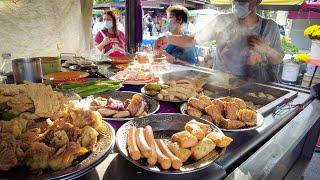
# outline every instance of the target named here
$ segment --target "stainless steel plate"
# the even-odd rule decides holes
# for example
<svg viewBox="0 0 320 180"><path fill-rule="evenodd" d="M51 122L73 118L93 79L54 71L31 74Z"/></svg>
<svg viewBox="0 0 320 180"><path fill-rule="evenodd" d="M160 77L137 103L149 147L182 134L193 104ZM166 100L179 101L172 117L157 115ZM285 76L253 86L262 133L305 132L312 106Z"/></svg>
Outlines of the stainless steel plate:
<svg viewBox="0 0 320 180"><path fill-rule="evenodd" d="M115 92L111 92L101 93L94 96L97 97L110 97L114 99L119 100L123 102L127 99L131 99L134 94L139 94L141 93L137 93L128 91L113 91ZM149 97L142 94L140 94L144 97L147 104L147 110L148 108L147 115L147 116L156 113L159 109L160 107L159 102L154 99ZM135 118L119 118L105 117L102 119L106 120L119 121L128 121L133 119Z"/></svg>
<svg viewBox="0 0 320 180"><path fill-rule="evenodd" d="M180 174L189 173L193 172L198 171L207 167L211 164L217 159L224 154L226 148L217 148L211 152L206 156L198 161L193 161L189 160L184 164L180 170L172 170L174 169L166 170L162 170L157 166L148 166L145 160L134 161L129 157L127 149L127 134L130 127L144 127L150 125L153 129L155 138L168 139L175 133L183 130L186 123L193 119L203 123L209 124L211 128L222 133L222 131L216 126L208 121L186 115L178 114L156 114L158 115L153 115L139 119L135 119L124 124L118 129L116 137L116 144L122 156L123 156L129 161L139 167L152 172L166 174Z"/></svg>
<svg viewBox="0 0 320 180"><path fill-rule="evenodd" d="M85 174L94 168L102 162L112 150L115 142L115 132L112 126L106 122L103 123L106 125L106 133L102 135L99 135L99 139L95 151L94 151L87 155L84 155L84 157L80 157L74 161L74 165L70 167L63 170L58 171L44 170L41 175L32 174L32 172L25 167L17 167L12 169L8 171L0 171L0 179L58 179L75 179Z"/></svg>
<svg viewBox="0 0 320 180"><path fill-rule="evenodd" d="M243 128L239 129L229 129L219 128L223 131L228 132L238 132L245 131L254 130L262 126L264 122L264 118L261 114L254 110L249 107L247 108L250 109L256 112L257 114L257 125L252 127ZM187 103L183 103L180 107L180 112L183 114L188 114L187 111Z"/></svg>
<svg viewBox="0 0 320 180"><path fill-rule="evenodd" d="M180 103L185 102L187 101L177 100L170 101L168 100L160 100L155 97L157 96L153 96L145 94L145 90L143 86L141 89L141 93L151 98L158 100L158 101L169 102Z"/></svg>

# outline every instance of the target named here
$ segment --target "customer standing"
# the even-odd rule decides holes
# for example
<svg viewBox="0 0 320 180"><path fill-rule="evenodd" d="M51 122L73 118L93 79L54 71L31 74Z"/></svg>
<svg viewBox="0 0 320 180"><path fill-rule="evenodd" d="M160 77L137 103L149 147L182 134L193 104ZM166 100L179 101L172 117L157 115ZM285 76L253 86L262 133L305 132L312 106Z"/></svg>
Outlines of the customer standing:
<svg viewBox="0 0 320 180"><path fill-rule="evenodd" d="M196 64L197 62L196 50L195 47L185 47L169 43L163 47L165 51L161 51L162 54L166 55L169 62L172 63L177 63L175 62L186 64ZM184 24L188 22L188 11L184 6L178 5L172 5L174 6L171 6L167 9L167 13L169 18L168 29L172 35L173 36L178 36L185 35L185 33L183 29Z"/></svg>
<svg viewBox="0 0 320 180"><path fill-rule="evenodd" d="M125 47L125 38L124 33L118 30L116 17L112 11L108 11L103 15L104 25L104 29L98 32L95 38L95 43L97 47L102 53L106 53L107 52L111 49L114 44L116 44L122 49L126 48Z"/></svg>
<svg viewBox="0 0 320 180"><path fill-rule="evenodd" d="M94 38L98 32L104 28L103 16L100 14L98 16L97 14L96 20L94 24L92 30L92 34Z"/></svg>

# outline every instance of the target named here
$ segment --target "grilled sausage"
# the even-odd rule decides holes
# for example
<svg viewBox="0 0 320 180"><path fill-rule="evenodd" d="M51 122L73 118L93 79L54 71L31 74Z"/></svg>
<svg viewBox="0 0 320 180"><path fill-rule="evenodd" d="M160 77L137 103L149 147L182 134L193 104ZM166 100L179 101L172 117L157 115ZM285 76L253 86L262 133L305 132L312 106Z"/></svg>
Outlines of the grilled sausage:
<svg viewBox="0 0 320 180"><path fill-rule="evenodd" d="M131 127L128 132L127 142L128 146L128 149L130 157L134 160L139 160L141 158L141 154L136 143L136 127Z"/></svg>
<svg viewBox="0 0 320 180"><path fill-rule="evenodd" d="M154 137L152 127L148 125L144 129L144 135L146 140L148 144L152 150L152 154L147 160L148 164L152 166L156 164L157 162L157 156L156 152L155 145Z"/></svg>
<svg viewBox="0 0 320 180"><path fill-rule="evenodd" d="M151 157L152 153L152 150L146 141L145 137L144 136L143 128L137 128L136 135L136 139L137 145L140 151L143 156L143 157L147 158Z"/></svg>
<svg viewBox="0 0 320 180"><path fill-rule="evenodd" d="M165 155L169 158L170 158L172 163L172 167L175 169L180 169L182 166L182 161L177 157L173 154L172 153L164 143L161 139L157 139L156 142L159 148L164 154Z"/></svg>

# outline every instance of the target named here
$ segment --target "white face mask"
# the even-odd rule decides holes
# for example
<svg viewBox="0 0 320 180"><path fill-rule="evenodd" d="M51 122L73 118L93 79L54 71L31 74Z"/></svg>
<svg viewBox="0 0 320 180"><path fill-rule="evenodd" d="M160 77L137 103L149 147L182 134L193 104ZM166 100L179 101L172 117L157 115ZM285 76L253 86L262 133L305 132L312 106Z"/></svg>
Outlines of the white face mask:
<svg viewBox="0 0 320 180"><path fill-rule="evenodd" d="M247 17L251 12L249 9L249 2L243 2L233 1L232 10L235 15L236 17L237 15L237 17L242 19Z"/></svg>
<svg viewBox="0 0 320 180"><path fill-rule="evenodd" d="M106 22L105 20L105 25L103 26L107 29L111 29L113 26L113 21L111 21L107 20Z"/></svg>

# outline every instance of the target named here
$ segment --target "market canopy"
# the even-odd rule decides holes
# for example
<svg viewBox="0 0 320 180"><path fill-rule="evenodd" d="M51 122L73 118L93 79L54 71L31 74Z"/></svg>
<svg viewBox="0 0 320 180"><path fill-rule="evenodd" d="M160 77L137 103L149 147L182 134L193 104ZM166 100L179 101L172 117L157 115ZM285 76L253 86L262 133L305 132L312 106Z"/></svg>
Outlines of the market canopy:
<svg viewBox="0 0 320 180"><path fill-rule="evenodd" d="M263 0L261 4L264 5L300 5L305 1L303 0ZM232 0L210 0L211 2L211 4L218 5L227 5L231 4Z"/></svg>
<svg viewBox="0 0 320 180"><path fill-rule="evenodd" d="M292 10L296 11L299 10L301 4L303 4L304 0L262 0L262 2L260 6L259 5L259 9L265 9L278 10L282 10L287 11ZM215 5L216 6L223 7L230 6L232 0L210 0L211 4Z"/></svg>

